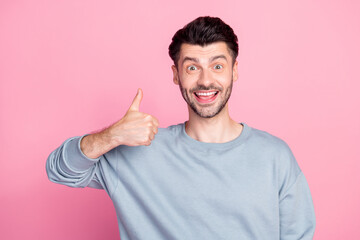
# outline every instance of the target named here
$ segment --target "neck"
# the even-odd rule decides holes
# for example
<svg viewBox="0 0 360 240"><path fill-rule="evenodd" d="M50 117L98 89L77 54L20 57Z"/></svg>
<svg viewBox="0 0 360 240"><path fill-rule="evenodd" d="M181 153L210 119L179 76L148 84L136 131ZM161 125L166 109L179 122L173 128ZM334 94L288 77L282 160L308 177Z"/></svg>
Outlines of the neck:
<svg viewBox="0 0 360 240"><path fill-rule="evenodd" d="M202 142L215 143L223 143L228 142L238 137L241 133L243 128L242 125L235 121L230 118L227 105L222 111L214 117L210 118L203 118L195 114L189 107L189 120L185 124L185 129L187 134L194 139Z"/></svg>

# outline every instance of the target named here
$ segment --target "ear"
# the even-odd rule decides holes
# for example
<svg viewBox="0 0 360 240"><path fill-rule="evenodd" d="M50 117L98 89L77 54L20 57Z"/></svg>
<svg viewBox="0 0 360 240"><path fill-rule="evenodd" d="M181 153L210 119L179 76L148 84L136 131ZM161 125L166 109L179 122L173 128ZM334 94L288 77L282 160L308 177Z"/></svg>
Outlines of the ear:
<svg viewBox="0 0 360 240"><path fill-rule="evenodd" d="M173 73L173 80L174 84L179 85L179 80L178 73L177 69L175 65L173 65L171 66Z"/></svg>
<svg viewBox="0 0 360 240"><path fill-rule="evenodd" d="M233 67L233 81L235 82L238 78L238 61L236 60Z"/></svg>

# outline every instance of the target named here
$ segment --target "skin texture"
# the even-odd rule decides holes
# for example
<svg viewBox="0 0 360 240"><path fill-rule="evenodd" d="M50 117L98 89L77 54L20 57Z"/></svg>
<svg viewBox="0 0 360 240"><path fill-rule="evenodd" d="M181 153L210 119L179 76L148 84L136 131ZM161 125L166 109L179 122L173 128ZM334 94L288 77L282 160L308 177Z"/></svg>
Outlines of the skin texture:
<svg viewBox="0 0 360 240"><path fill-rule="evenodd" d="M173 82L178 85L184 99L188 103L189 119L186 123L186 131L190 137L203 142L213 142L218 143L230 141L237 137L242 132L242 126L230 118L228 110L228 100L231 94L233 82L238 79L238 75L237 68L238 62L233 60L225 42L217 42L202 47L198 45L182 44L180 52L180 56L177 64L178 68L174 65L172 66L173 76ZM202 103L197 100L194 93L200 90L219 91L216 100L210 103Z"/></svg>
<svg viewBox="0 0 360 240"><path fill-rule="evenodd" d="M172 66L174 83L178 85L184 100L188 103L189 119L185 125L186 132L191 137L199 141L219 143L233 140L242 132L242 125L231 119L228 112L228 100L231 94L233 82L237 80L238 76L237 69L237 60L232 65L233 60L225 42L216 42L203 47L198 45L182 44L178 64L178 70L174 65ZM131 105L125 115L118 121L109 127L99 132L85 136L80 143L81 150L88 158L97 158L114 148L120 145L137 146L142 145L149 146L158 131L159 122L155 117L139 111L140 104L143 97L143 93L140 87ZM197 100L195 93L198 91L218 91L217 95L214 101L205 103Z"/></svg>
<svg viewBox="0 0 360 240"><path fill-rule="evenodd" d="M179 68L179 75L174 79L174 83L179 85L183 97L194 113L204 118L211 118L217 115L225 106L231 94L233 81L232 70L232 66L228 63L232 58L221 53L218 48L227 48L221 44L217 44L209 47L201 48L196 46L192 46L188 44L184 44L182 47L183 59L189 59L182 63ZM204 90L210 91L215 90L219 91L217 98L217 102L209 104L205 103L201 104L197 102L193 92ZM206 60L206 54L214 56L221 56L221 58ZM188 89L184 86L195 82L197 82L195 86ZM198 56L196 57L188 57L188 55L193 56ZM231 79L229 83L227 85L228 79ZM180 75L182 80L180 82ZM202 55L199 58L198 55Z"/></svg>
<svg viewBox="0 0 360 240"><path fill-rule="evenodd" d="M149 146L154 138L156 133L158 132L158 127L159 123L156 118L148 114L140 112L139 109L143 96L143 91L139 88L137 94L125 115L118 121L109 127L97 133L85 136L80 143L80 148L85 155L90 158L97 158L114 148L120 145L136 146L143 145Z"/></svg>

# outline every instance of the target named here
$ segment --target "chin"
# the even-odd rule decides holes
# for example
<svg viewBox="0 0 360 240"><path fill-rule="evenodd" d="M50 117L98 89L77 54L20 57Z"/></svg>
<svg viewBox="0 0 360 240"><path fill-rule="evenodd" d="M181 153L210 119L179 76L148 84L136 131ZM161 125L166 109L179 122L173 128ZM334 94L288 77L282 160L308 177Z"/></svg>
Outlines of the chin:
<svg viewBox="0 0 360 240"><path fill-rule="evenodd" d="M216 109L209 111L202 111L199 109L197 109L198 107L192 104L190 105L189 105L193 112L198 116L202 118L212 118L217 116L224 108L224 106L217 107Z"/></svg>

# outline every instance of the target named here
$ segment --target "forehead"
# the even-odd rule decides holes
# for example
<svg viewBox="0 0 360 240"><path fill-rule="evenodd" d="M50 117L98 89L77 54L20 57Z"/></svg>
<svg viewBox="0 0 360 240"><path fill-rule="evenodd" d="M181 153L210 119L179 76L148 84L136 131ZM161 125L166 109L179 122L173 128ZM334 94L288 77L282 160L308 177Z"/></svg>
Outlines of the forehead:
<svg viewBox="0 0 360 240"><path fill-rule="evenodd" d="M231 57L231 56L228 48L226 43L224 42L216 42L204 46L188 44L186 43L181 44L180 53L179 59L181 64L181 60L187 57L202 59L207 60L212 57L218 55L225 55L230 61Z"/></svg>

